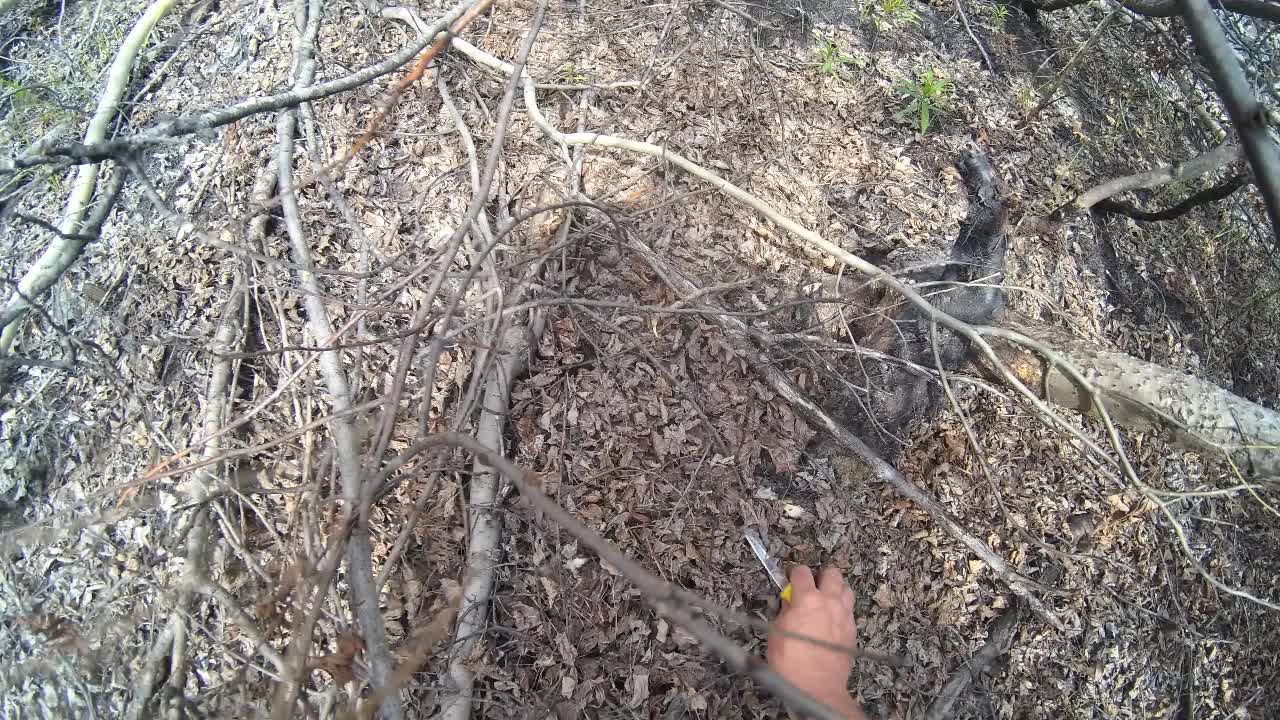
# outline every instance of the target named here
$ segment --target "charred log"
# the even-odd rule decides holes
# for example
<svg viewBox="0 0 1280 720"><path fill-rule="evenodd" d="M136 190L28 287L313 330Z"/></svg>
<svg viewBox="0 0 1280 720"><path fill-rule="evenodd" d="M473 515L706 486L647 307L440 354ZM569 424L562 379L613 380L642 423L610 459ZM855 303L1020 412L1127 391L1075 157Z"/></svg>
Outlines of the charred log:
<svg viewBox="0 0 1280 720"><path fill-rule="evenodd" d="M969 211L945 260L910 272L907 277L941 310L962 321L978 325L990 323L1004 308L1004 296L1001 287L1007 244L1006 211L997 176L987 157L979 152L967 152L956 164L967 190ZM850 369L856 377L866 373L867 395L851 399L847 416L851 426L886 459L896 457L913 426L934 416L941 405L941 389L936 382L895 363L879 363ZM957 370L969 364L971 344L954 331L938 326L934 335L930 321L912 306L881 313L890 320L871 330L860 342L878 351L917 365L936 366L933 338L938 342L937 353L945 370Z"/></svg>

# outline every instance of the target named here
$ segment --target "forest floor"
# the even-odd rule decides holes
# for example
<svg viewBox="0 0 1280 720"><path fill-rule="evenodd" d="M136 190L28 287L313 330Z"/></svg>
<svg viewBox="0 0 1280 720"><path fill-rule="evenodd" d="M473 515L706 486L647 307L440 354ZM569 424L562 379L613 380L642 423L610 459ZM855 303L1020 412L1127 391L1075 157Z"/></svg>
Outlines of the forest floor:
<svg viewBox="0 0 1280 720"><path fill-rule="evenodd" d="M1049 232L1031 222L1098 182L1195 154L1215 144L1173 84L1165 25L1119 15L1064 85L1062 97L1029 122L1038 89L1054 78L1107 13L1091 5L1031 20L1018 9L982 0L895 4L692 3L623 1L552 5L528 65L538 82L601 83L646 79L642 90L542 91L539 103L551 121L665 145L727 177L845 248L896 268L946 251L967 209L954 161L975 144L991 156L1011 205L1008 312L1210 380L1272 408L1280 404L1280 340L1270 234L1252 190L1163 224L1108 217ZM777 609L774 591L741 537L746 525L767 527L770 547L785 563L835 564L855 587L861 647L900 659L899 665L860 661L853 685L872 718L919 718L948 677L984 643L991 622L1017 604L1006 586L922 511L835 453L757 377L707 317L644 311L679 300L597 215L575 215L572 246L550 287L615 306L554 305L529 371L514 388L506 451L566 508L655 573L723 606L767 619ZM79 357L76 368L10 367L0 398L0 548L0 651L4 717L119 715L182 572L172 480L136 491L135 479L196 435L218 319L245 275L243 258L191 241L131 187L99 241L49 300L49 316L96 351L40 323L24 332L24 357ZM1198 574L1149 502L1022 405L974 384L956 383L961 409L976 433L982 458L967 443L962 416L952 408L914 435L897 465L1021 571L1062 589L1046 599L1067 628L1063 632L1025 615L1007 655L978 679L958 707L957 717L1178 718L1272 717L1280 712L1280 625L1272 612L1217 591ZM488 717L775 717L781 706L653 612L627 581L557 529L509 501L486 651L477 658L477 715ZM741 206L653 158L590 150L582 190L704 287L721 286L724 306L743 313L821 293L835 267ZM441 246L468 203L466 157L430 75L397 105L383 133L347 167L338 184L361 234L317 185L298 193L317 265L357 270L366 236L376 257L415 265ZM288 85L295 33L292 6L227 2L183 10L195 29L172 47L182 15L160 23L125 128ZM10 19L5 81L58 88L9 98L2 133L13 150L91 106L104 68L140 6L67 2ZM322 432L228 463L222 472L262 491L225 506L219 525L232 539L214 553L210 572L265 623L261 601L289 568L281 549L307 537L311 508L290 493L330 482ZM389 569L383 609L393 647L447 606L465 557L461 472L399 484L372 512L375 571L422 497L401 561ZM275 117L265 114L149 152L146 169L177 210L226 239L242 232L251 186L275 148ZM1224 581L1280 601L1280 527L1270 506L1239 496L1188 497L1174 507L1199 561ZM269 685L232 622L208 608L194 618L192 695L197 715L228 716L267 702ZM246 358L237 370L238 411L265 402L234 442L251 448L328 413L317 375L288 382L305 351ZM317 49L319 79L342 76L404 47L413 31L349 2L326 3ZM514 214L559 197L569 178L560 155L517 104L503 156L498 198ZM254 268L248 350L303 344L301 299L285 268ZM1174 491L1229 484L1228 469L1141 432L1123 435L1141 478ZM856 366L840 354L799 343L774 347L771 358L836 412ZM440 68L484 152L503 80L451 52ZM361 132L386 80L315 104L321 157L332 157ZM413 370L407 394L436 398L428 429L444 428L475 351L463 343L447 350L432 388ZM513 0L466 33L471 42L509 61L527 30L533 5ZM383 395L397 356L395 342L346 352L357 404ZM56 218L69 183L61 169L33 174L22 211ZM930 71L948 87L924 134L901 88ZM47 239L27 225L3 227L6 267L24 268ZM433 659L407 693L415 715L434 712L444 660ZM797 333L815 322L804 307L751 319L764 333ZM360 280L325 277L335 324L351 316ZM384 338L405 329L406 314L369 317L362 333ZM1143 195L1143 204L1163 208L1187 194L1186 184ZM404 419L391 435L392 450L411 444L419 423ZM763 654L761 635L722 623L730 637ZM544 243L554 226L518 230L516 243ZM265 255L286 257L281 231L270 230ZM1088 437L1104 437L1096 423L1070 416ZM321 625L341 636L336 604ZM989 68L965 21L990 53Z"/></svg>

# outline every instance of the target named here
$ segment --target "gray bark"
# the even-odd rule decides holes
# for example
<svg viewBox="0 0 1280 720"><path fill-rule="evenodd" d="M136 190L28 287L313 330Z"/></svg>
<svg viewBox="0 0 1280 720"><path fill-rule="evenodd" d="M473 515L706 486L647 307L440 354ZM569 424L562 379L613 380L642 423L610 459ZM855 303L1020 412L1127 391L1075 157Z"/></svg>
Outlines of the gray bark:
<svg viewBox="0 0 1280 720"><path fill-rule="evenodd" d="M1226 454L1247 480L1280 478L1280 413L1240 397L1198 377L1122 354L1095 348L1048 329L1020 330L1051 345L1101 391L1104 407L1116 425L1138 430L1155 431L1165 436L1175 447L1201 452L1211 457ZM1020 379L1051 403L1087 414L1096 414L1091 399L1057 368L1051 367L1030 352L994 337L991 344Z"/></svg>
<svg viewBox="0 0 1280 720"><path fill-rule="evenodd" d="M1111 180L1095 187L1081 194L1074 203L1077 208L1087 209L1093 207L1104 200L1122 192L1159 187L1175 181L1191 180L1236 162L1243 156L1241 145L1225 142L1213 149L1183 162L1160 167L1147 171Z"/></svg>

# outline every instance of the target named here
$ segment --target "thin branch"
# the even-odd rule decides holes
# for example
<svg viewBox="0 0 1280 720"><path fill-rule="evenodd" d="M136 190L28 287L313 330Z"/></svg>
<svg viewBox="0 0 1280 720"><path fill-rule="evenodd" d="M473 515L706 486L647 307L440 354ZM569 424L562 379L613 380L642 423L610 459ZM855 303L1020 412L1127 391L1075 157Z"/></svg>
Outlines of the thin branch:
<svg viewBox="0 0 1280 720"><path fill-rule="evenodd" d="M402 453L402 457L411 457L434 448L452 446L465 449L513 483L532 510L564 529L639 589L644 600L661 616L684 628L704 646L722 659L731 671L747 674L805 716L833 720L840 720L841 716L791 684L769 668L767 664L721 633L691 609L685 598L686 592L657 577L542 493L527 473L490 448L483 446L472 437L455 433L441 433L424 438Z"/></svg>
<svg viewBox="0 0 1280 720"><path fill-rule="evenodd" d="M1192 180L1236 162L1243 156L1240 144L1224 142L1211 150L1184 161L1162 166L1146 171L1110 180L1080 194L1072 204L1075 208L1088 209L1119 193L1136 190L1156 188L1173 182Z"/></svg>
<svg viewBox="0 0 1280 720"><path fill-rule="evenodd" d="M996 659L1009 651L1022 615L1023 604L1017 600L988 627L986 643L968 660L955 671L945 684L924 715L924 720L946 720L953 717L952 710L955 704L973 681Z"/></svg>
<svg viewBox="0 0 1280 720"><path fill-rule="evenodd" d="M82 208L72 223L65 222L56 229L58 237L17 283L8 302L0 311L0 356L7 354L12 348L19 325L18 320L32 307L32 303L51 288L80 257L89 243L100 235L102 226L109 215L129 173L125 167L117 166L90 213L85 218Z"/></svg>
<svg viewBox="0 0 1280 720"><path fill-rule="evenodd" d="M332 429L345 513L361 519L347 541L345 556L351 608L360 628L370 669L370 683L375 690L386 685L393 666L370 561L371 548L366 514L361 504L364 497L358 441L350 417L343 417L334 423ZM294 136L297 125L297 111L288 109L280 114L277 123L276 151L281 208L292 254L296 263L307 266L312 264L310 249L303 228L293 179ZM322 10L322 0L308 0L306 18L295 49L295 70L294 95L304 95L315 74L314 48ZM335 413L346 412L352 405L348 379L339 351L330 350L319 354L319 367ZM322 289L313 273L301 272L297 282L310 293L303 298L309 330L315 338L326 339L334 336L327 309L320 297ZM382 707L382 717L391 720L403 718L403 709L399 696L389 697Z"/></svg>
<svg viewBox="0 0 1280 720"><path fill-rule="evenodd" d="M12 215L17 219L45 230L64 240L78 241L83 242L90 242L97 239L96 235L82 232L70 233L65 232L57 226L41 218L20 212L16 212Z"/></svg>
<svg viewBox="0 0 1280 720"><path fill-rule="evenodd" d="M1060 629L1064 626L1053 612L1033 593L1033 589L1047 589L1014 569L987 544L964 528L960 521L938 501L887 463L859 438L803 393L785 373L773 366L769 359L753 347L747 339L751 334L743 322L729 316L717 316L716 320L734 342L734 350L741 354L774 391L787 400L798 413L813 425L825 431L850 452L859 458L871 473L926 512L953 537L981 559L1046 622ZM630 237L627 244L644 258L660 277L681 295L697 292L696 286L638 239Z"/></svg>
<svg viewBox="0 0 1280 720"><path fill-rule="evenodd" d="M989 71L995 76L996 71L984 45L974 32L970 24L966 14L962 6L961 0L955 0L955 6L965 29L979 50Z"/></svg>
<svg viewBox="0 0 1280 720"><path fill-rule="evenodd" d="M602 83L536 83L536 88L540 90L571 91L584 91L600 89L635 89L643 84L639 81L618 81ZM404 7L386 7L378 11L381 17L395 20L411 25L420 33L425 32L425 26L419 16L412 9Z"/></svg>
<svg viewBox="0 0 1280 720"><path fill-rule="evenodd" d="M391 86L384 96L377 104L375 113L369 120L364 131L347 150L325 169L325 174L330 174L335 169L343 166L358 154L375 136L381 126L406 90L421 78L430 62L445 48L451 36L461 33L473 20L488 9L494 0L476 0L478 1L451 25L449 33L440 35L437 39L419 58L410 72Z"/></svg>
<svg viewBox="0 0 1280 720"><path fill-rule="evenodd" d="M1200 206L1216 202L1230 196L1249 182L1250 176L1246 173L1237 173L1223 182L1190 195L1181 202L1166 209L1154 211L1145 211L1131 204L1109 198L1094 205L1092 209L1099 212L1124 215L1139 221L1157 222L1175 219Z"/></svg>
<svg viewBox="0 0 1280 720"><path fill-rule="evenodd" d="M192 591L215 600L222 609L238 627L241 633L250 641L253 652L261 655L270 662L277 672L284 673L287 667L283 658L262 633L252 618L240 606L235 599L226 589L203 576L196 575L186 580Z"/></svg>
<svg viewBox="0 0 1280 720"><path fill-rule="evenodd" d="M1206 0L1178 0L1184 20L1198 52L1204 62L1240 138L1247 157L1254 171L1254 177L1267 209L1274 237L1280 237L1280 153L1271 134L1265 109L1253 94L1243 73L1238 59L1228 42L1216 16ZM1265 2L1277 10L1280 20L1280 3Z"/></svg>
<svg viewBox="0 0 1280 720"><path fill-rule="evenodd" d="M419 37L415 42L381 62L344 77L304 88L295 88L272 95L248 99L223 108L184 115L157 123L134 134L109 141L66 144L44 148L41 152L0 160L0 175L20 169L63 161L70 164L87 164L125 155L141 149L171 142L179 137L224 126L255 114L295 108L302 103L321 99L357 88L402 66L415 58L473 4L476 0L462 0L432 24L425 35Z"/></svg>
<svg viewBox="0 0 1280 720"><path fill-rule="evenodd" d="M474 673L470 665L471 656L484 635L497 555L500 551L501 524L495 510L500 472L491 464L477 461L469 489L469 532L462 600L454 633L456 642L450 653L448 668L450 687L442 702L441 716L449 720L466 720L470 717L474 687ZM511 384L523 370L529 349L542 331L541 315L531 315L529 326L510 326L501 335L500 350L504 355L495 358L494 374L487 380L482 394L485 411L477 425L477 441L488 448L500 444L510 398ZM489 155L468 209L483 208L503 148L517 92L520 87L525 65L541 28L546 12L546 0L536 7L525 36L520 45L497 112L497 125ZM438 335L431 343L431 356L436 357L444 339ZM456 303L457 297L446 312L445 327ZM435 379L433 375L423 386L430 388ZM468 212L467 218L475 218L479 213ZM480 270L479 264L473 264L472 271Z"/></svg>
<svg viewBox="0 0 1280 720"><path fill-rule="evenodd" d="M1029 113L1028 118L1033 119L1055 99L1057 91L1063 81L1073 70L1089 49L1100 40L1104 31L1119 12L1123 6L1118 3L1112 10L1095 28L1091 34L1072 57L1064 68L1057 74L1053 80L1039 91L1039 100L1034 108Z"/></svg>

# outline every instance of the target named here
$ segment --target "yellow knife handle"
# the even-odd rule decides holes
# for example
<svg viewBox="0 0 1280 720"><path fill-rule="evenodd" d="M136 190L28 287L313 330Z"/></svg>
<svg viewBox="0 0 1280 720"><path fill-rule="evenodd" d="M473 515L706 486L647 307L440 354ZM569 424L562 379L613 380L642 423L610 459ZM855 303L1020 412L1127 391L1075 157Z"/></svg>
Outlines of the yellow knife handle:
<svg viewBox="0 0 1280 720"><path fill-rule="evenodd" d="M792 586L789 582L782 590L780 594L780 597L782 601L789 604L792 598Z"/></svg>

